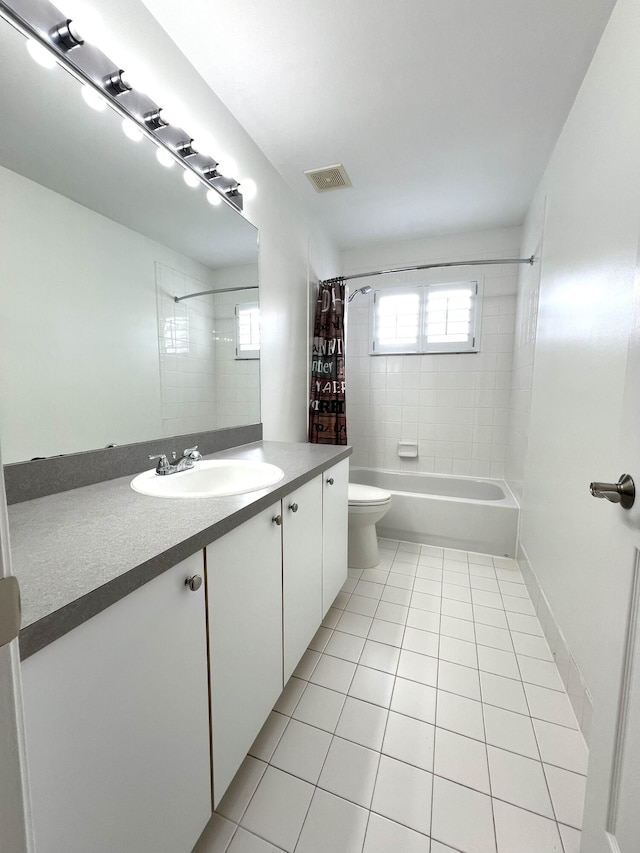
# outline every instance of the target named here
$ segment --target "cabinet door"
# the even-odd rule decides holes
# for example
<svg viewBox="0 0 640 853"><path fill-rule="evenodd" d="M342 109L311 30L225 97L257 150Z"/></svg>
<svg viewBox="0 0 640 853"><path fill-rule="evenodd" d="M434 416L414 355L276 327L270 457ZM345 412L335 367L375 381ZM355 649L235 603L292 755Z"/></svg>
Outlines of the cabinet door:
<svg viewBox="0 0 640 853"><path fill-rule="evenodd" d="M204 584L196 593L185 586L186 577L203 573L203 553L199 553L151 581L26 660L22 666L27 752L37 853L138 853L147 849L159 853L189 853L211 814L209 736Z"/></svg>
<svg viewBox="0 0 640 853"><path fill-rule="evenodd" d="M283 529L283 596L284 618L284 681L288 680L322 621L322 478L318 476L298 489L282 501Z"/></svg>
<svg viewBox="0 0 640 853"><path fill-rule="evenodd" d="M206 548L213 746L214 805L218 804L282 690L282 607L281 528L272 519L282 511L279 502L213 543Z"/></svg>
<svg viewBox="0 0 640 853"><path fill-rule="evenodd" d="M347 578L348 491L349 460L342 460L323 474L323 616L326 614Z"/></svg>

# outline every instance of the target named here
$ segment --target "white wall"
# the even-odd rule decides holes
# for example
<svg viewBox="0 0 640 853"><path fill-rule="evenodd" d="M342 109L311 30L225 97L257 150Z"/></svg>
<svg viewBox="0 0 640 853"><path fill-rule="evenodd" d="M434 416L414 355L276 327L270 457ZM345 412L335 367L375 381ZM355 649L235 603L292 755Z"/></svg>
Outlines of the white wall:
<svg viewBox="0 0 640 853"><path fill-rule="evenodd" d="M591 499L588 488L590 480L616 480L621 472L617 451L620 428L638 430L638 424L621 424L623 388L640 222L640 3L636 0L619 0L534 199L525 228L524 252L533 252L542 232L543 238L528 442L522 487L521 542L581 673L595 696L601 696L605 673L617 665L610 652L611 619L621 622L626 592L623 579L629 576L631 565L612 565L607 543L611 517L608 504ZM522 452L514 419L514 479L519 479L517 457ZM530 288L522 290L518 317L525 318L524 302L531 296Z"/></svg>
<svg viewBox="0 0 640 853"><path fill-rule="evenodd" d="M277 440L305 440L308 402L308 303L309 281L338 274L337 255L330 241L309 219L291 190L247 134L171 41L150 13L136 0L114 0L99 7L107 30L119 35L111 40L117 44L123 68L127 69L125 56L135 56L138 62L152 70L159 91L148 91L160 104L171 98L182 103L183 111L193 117L183 123L196 139L199 127L219 143L219 150L228 152L239 164L240 177L246 175L257 181L258 193L255 199L246 203L246 216L260 230L260 294L262 325L262 414L265 438ZM212 50L217 37L212 30Z"/></svg>
<svg viewBox="0 0 640 853"><path fill-rule="evenodd" d="M518 266L509 265L490 265L405 273L361 279L350 283L351 289L368 284L375 288L392 284L465 280L481 277L485 282L480 353L395 356L372 356L368 355L369 313L371 296L357 295L349 305L347 320L347 385L348 441L354 446L353 463L370 467L498 478L505 476L514 325ZM343 252L342 261L344 274L442 261L519 257L521 234L519 227L362 247ZM419 442L418 459L399 459L396 448L400 439Z"/></svg>

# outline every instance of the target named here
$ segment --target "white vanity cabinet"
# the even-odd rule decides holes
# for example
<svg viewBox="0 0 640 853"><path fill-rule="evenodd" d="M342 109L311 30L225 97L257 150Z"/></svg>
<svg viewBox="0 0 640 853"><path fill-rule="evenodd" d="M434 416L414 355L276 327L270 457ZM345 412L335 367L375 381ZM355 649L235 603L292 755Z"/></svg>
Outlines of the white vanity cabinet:
<svg viewBox="0 0 640 853"><path fill-rule="evenodd" d="M203 574L203 555L201 551L136 590L24 661L22 671L28 765L37 853L141 853L186 853L191 850L211 814L209 734L204 584L194 592L184 583L187 578Z"/></svg>
<svg viewBox="0 0 640 853"><path fill-rule="evenodd" d="M322 566L323 588L322 617L328 611L347 578L348 492L349 464L348 460L343 460L324 472L322 476L323 492L322 541L323 567Z"/></svg>
<svg viewBox="0 0 640 853"><path fill-rule="evenodd" d="M209 545L206 550L212 741L214 806L218 804L282 690L282 587L281 526L275 521L283 512L279 501Z"/></svg>
<svg viewBox="0 0 640 853"><path fill-rule="evenodd" d="M288 680L322 621L322 477L319 475L290 494L282 502L282 538L283 548L282 565L283 569L284 683Z"/></svg>

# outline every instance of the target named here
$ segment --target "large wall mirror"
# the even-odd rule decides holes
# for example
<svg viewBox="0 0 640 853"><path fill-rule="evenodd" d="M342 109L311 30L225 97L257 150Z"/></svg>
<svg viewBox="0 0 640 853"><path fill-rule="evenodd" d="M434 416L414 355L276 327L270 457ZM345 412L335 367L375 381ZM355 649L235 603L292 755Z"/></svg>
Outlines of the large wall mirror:
<svg viewBox="0 0 640 853"><path fill-rule="evenodd" d="M100 113L89 108L81 96L81 84L62 68L42 69L27 53L25 37L0 18L0 47L3 69L0 91L0 205L2 244L0 255L0 427L4 463L259 422L259 361L254 339L246 347L239 338L243 327L254 330L258 303L258 252L256 228L226 202L215 207L208 204L203 188L191 189L184 182L180 165L167 169L157 162L155 145L145 138L135 143L124 135L121 118L108 107ZM175 303L174 297L216 288L220 293Z"/></svg>

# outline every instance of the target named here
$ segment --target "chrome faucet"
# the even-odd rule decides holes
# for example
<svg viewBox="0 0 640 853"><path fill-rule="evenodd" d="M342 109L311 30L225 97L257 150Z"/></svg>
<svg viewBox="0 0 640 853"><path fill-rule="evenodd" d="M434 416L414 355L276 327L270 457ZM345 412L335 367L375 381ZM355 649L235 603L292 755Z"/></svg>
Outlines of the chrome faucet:
<svg viewBox="0 0 640 853"><path fill-rule="evenodd" d="M158 460L156 467L156 475L164 476L184 471L194 467L194 463L202 459L202 455L198 450L196 446L184 450L182 456L178 461L176 451L172 452L173 464L168 461L166 454L150 455L149 460Z"/></svg>

